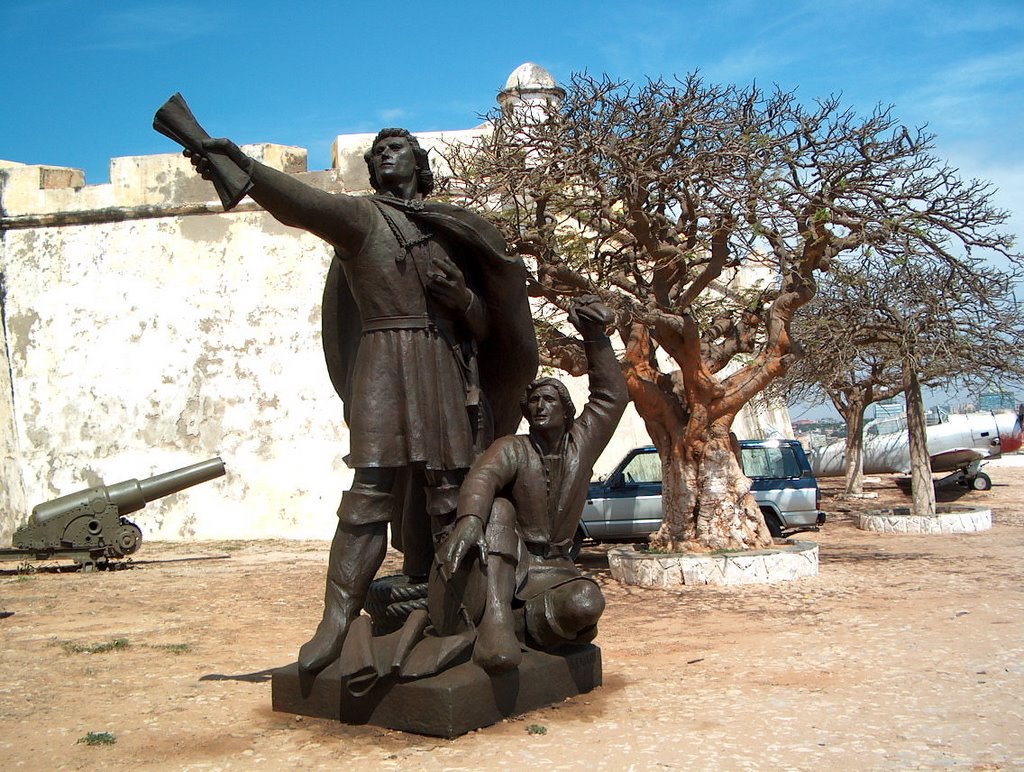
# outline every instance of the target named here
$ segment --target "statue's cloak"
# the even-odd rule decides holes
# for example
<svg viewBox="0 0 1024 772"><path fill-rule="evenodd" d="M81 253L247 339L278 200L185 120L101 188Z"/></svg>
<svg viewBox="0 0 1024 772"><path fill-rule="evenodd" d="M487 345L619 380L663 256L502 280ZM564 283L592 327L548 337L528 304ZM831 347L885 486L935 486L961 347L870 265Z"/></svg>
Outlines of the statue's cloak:
<svg viewBox="0 0 1024 772"><path fill-rule="evenodd" d="M537 343L527 296L527 271L521 259L506 255L505 241L493 225L478 215L456 206L437 202L407 201L379 195L373 199L379 205L390 207L441 235L454 246L454 259L464 275L468 286L486 305L489 321L487 337L478 343L478 362L481 388L489 403L493 416L495 437L514 433L521 419L519 401L527 386L535 376L538 365ZM322 304L322 338L327 368L334 387L344 403L344 416L347 423L351 412L350 384L362 331L361 318L339 258L335 254L327 276Z"/></svg>

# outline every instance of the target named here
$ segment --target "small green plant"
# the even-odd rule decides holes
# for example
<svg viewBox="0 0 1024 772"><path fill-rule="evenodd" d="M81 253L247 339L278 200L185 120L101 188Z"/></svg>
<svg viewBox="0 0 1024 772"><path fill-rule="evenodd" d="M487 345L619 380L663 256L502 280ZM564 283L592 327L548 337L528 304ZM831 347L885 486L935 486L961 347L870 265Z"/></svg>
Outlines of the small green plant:
<svg viewBox="0 0 1024 772"><path fill-rule="evenodd" d="M114 734L105 731L103 732L89 732L84 736L77 740L77 744L84 744L92 746L105 745L112 745L116 743L116 738Z"/></svg>
<svg viewBox="0 0 1024 772"><path fill-rule="evenodd" d="M174 644L157 644L149 645L149 648L151 648L177 655L187 653L191 651L191 645L187 643L178 643Z"/></svg>
<svg viewBox="0 0 1024 772"><path fill-rule="evenodd" d="M67 653L77 654L79 653L96 654L125 649L129 648L130 644L127 638L116 638L109 641L91 644L82 644L69 641L59 643Z"/></svg>
<svg viewBox="0 0 1024 772"><path fill-rule="evenodd" d="M537 724L531 724L526 727L527 732L532 735L543 735L547 733L547 729L545 726Z"/></svg>

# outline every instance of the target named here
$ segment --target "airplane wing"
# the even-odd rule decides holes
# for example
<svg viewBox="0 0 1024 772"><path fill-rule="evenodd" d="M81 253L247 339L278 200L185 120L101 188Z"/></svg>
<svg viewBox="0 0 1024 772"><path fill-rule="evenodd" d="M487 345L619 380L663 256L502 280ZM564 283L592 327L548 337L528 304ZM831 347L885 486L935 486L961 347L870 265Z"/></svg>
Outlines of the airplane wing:
<svg viewBox="0 0 1024 772"><path fill-rule="evenodd" d="M950 471L963 468L974 462L990 455L989 451L972 448L952 448L930 456L932 472Z"/></svg>

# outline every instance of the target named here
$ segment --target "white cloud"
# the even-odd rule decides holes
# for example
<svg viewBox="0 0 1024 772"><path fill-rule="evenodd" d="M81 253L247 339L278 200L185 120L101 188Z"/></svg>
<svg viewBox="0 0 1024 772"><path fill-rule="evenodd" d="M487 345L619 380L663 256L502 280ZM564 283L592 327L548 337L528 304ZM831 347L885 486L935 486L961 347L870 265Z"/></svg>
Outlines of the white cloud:
<svg viewBox="0 0 1024 772"><path fill-rule="evenodd" d="M405 120L408 116L408 112L402 108L385 108L376 112L380 123L385 124L393 123Z"/></svg>
<svg viewBox="0 0 1024 772"><path fill-rule="evenodd" d="M219 31L231 28L229 15L209 5L170 4L145 7L114 9L98 15L87 33L88 42L85 47L89 49L124 50L137 50L175 45L185 41L214 35Z"/></svg>

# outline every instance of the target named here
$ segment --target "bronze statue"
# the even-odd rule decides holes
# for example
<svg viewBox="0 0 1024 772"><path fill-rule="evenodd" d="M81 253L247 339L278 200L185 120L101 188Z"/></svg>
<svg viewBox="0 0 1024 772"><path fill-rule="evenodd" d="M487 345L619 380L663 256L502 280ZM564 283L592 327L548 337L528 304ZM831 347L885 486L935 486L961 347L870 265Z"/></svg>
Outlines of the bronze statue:
<svg viewBox="0 0 1024 772"><path fill-rule="evenodd" d="M434 555L433 540L451 526L460 484L473 461L495 436L515 431L517 396L537 371L537 352L526 292L526 271L521 261L506 255L504 241L495 228L477 215L453 205L423 201L434 186L426 152L406 129L382 129L365 155L375 197L326 193L247 157L231 140L208 138L177 94L158 113L154 125L186 146L185 154L204 178L214 180L227 207L246 193L282 223L308 230L336 247L325 289L323 313L325 354L332 382L342 398L351 440L347 464L356 470L352 487L343 494L328 566L323 617L312 639L301 647L298 660L301 670L314 674L336 659L351 622L359 613L386 550L387 524L392 521L394 537L406 553L406 573L424 579ZM224 180L224 166L231 169L231 180Z"/></svg>
<svg viewBox="0 0 1024 772"><path fill-rule="evenodd" d="M568 555L582 512L594 464L610 439L628 401L627 388L604 328L612 321L612 313L592 296L580 298L568 316L583 336L590 382L590 399L578 418L566 387L554 378L542 378L530 384L520 406L529 424L529 434L500 437L476 460L461 487L455 528L438 550L439 572L445 582L465 571L466 558L475 550L486 557L486 570L474 580L487 583L483 593L467 589L463 599L484 595L483 609L466 609L478 621L472 660L491 673L517 668L522 656L517 629L532 648L551 649L567 643L586 643L593 639L605 601L595 581L581 575ZM436 628L457 615L431 607L431 620ZM471 587L472 576L464 581Z"/></svg>

